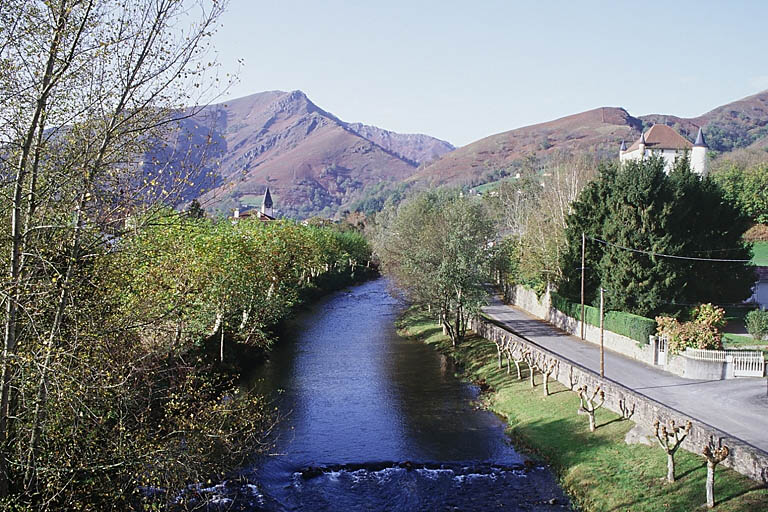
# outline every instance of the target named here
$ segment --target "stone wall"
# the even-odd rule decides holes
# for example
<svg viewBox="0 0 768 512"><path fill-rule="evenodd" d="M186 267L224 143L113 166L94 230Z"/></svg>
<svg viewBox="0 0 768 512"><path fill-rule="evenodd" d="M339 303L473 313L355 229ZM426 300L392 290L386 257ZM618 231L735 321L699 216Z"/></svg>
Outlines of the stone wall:
<svg viewBox="0 0 768 512"><path fill-rule="evenodd" d="M552 307L549 289L540 299L534 291L519 285L509 287L505 293L505 300L525 311L552 324L563 331L579 337L581 333L581 322ZM655 348L651 343L641 344L636 340L604 329L604 344L605 348L650 365L655 365ZM679 356L669 356L665 369L680 376L684 376L685 364ZM589 324L585 324L585 341L596 344L600 344L600 328Z"/></svg>
<svg viewBox="0 0 768 512"><path fill-rule="evenodd" d="M605 393L605 407L619 414L625 409L635 410L630 419L647 432L652 432L653 424L657 419L663 422L670 420L684 424L689 420L694 426L681 447L698 455L710 441L721 442L730 448L731 454L722 464L764 484L768 484L768 453L730 436L726 433L679 412L609 379L602 378L597 374L570 360L547 350L537 344L518 335L511 331L483 318L475 318L472 322L472 329L481 336L494 342L511 338L541 356L555 359L560 363L554 377L571 390L585 384L592 391L598 384Z"/></svg>

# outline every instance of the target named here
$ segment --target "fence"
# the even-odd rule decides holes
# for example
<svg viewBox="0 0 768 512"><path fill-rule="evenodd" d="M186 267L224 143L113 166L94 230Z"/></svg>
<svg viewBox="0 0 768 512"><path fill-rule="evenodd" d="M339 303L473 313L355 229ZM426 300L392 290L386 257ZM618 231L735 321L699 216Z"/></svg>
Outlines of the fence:
<svg viewBox="0 0 768 512"><path fill-rule="evenodd" d="M765 360L762 352L756 351L730 350L710 350L690 348L686 348L684 355L689 358L706 361L732 363L735 377L762 377L765 373Z"/></svg>

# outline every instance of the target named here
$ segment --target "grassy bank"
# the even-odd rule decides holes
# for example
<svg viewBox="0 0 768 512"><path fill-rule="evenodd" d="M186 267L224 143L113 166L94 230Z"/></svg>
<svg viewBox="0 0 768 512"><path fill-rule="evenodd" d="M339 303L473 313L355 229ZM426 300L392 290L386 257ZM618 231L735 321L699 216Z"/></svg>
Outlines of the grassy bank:
<svg viewBox="0 0 768 512"><path fill-rule="evenodd" d="M576 414L579 404L577 395L558 383L550 384L550 396L544 398L541 377L537 376L537 386L532 390L524 373L522 381L516 381L514 365L510 376L497 368L495 344L475 336L470 337L454 350L449 340L429 316L412 308L400 320L399 327L403 335L417 338L452 356L464 370L464 377L473 381L484 381L491 389L484 397L485 406L507 419L509 433L516 445L531 455L547 461L557 472L561 484L581 509L588 511L672 511L687 512L698 509L705 503L706 466L703 458L681 450L676 456L678 481L673 484L666 484L666 455L659 446L625 445L624 437L634 424L606 410L600 409L596 415L598 430L590 434L587 417ZM733 471L717 467L715 492L718 511L745 511L768 510L768 491L753 481Z"/></svg>

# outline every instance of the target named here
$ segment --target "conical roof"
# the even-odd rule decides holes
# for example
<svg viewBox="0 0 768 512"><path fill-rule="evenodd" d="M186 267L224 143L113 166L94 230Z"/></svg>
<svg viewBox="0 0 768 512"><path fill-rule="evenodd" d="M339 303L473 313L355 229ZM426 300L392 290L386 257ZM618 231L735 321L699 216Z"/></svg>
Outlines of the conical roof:
<svg viewBox="0 0 768 512"><path fill-rule="evenodd" d="M705 141L703 134L702 128L700 126L694 145L694 147L708 147Z"/></svg>
<svg viewBox="0 0 768 512"><path fill-rule="evenodd" d="M620 148L620 152L621 150L622 152L627 150L627 148L624 140L622 140Z"/></svg>
<svg viewBox="0 0 768 512"><path fill-rule="evenodd" d="M263 207L266 208L273 208L273 201L270 192L269 188L267 186L263 201Z"/></svg>

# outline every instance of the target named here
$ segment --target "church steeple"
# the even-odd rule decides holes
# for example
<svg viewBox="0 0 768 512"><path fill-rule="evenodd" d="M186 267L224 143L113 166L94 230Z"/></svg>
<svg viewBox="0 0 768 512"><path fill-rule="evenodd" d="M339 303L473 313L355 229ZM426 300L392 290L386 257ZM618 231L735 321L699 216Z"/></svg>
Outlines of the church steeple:
<svg viewBox="0 0 768 512"><path fill-rule="evenodd" d="M268 185L263 199L261 210L261 213L273 217L273 201L270 192Z"/></svg>

